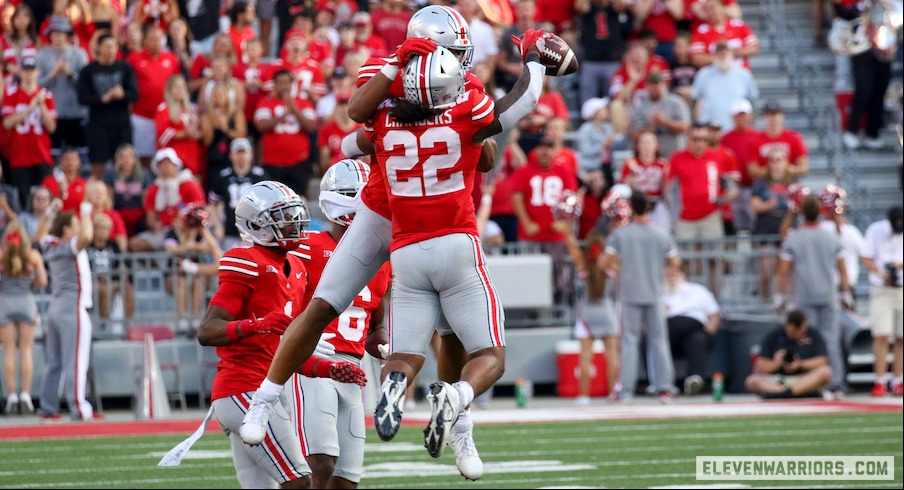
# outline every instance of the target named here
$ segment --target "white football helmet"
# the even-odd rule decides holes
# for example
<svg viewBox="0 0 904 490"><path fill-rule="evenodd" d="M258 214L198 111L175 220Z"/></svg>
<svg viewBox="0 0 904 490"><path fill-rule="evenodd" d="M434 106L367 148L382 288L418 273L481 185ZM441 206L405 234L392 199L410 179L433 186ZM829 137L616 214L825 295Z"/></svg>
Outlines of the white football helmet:
<svg viewBox="0 0 904 490"><path fill-rule="evenodd" d="M427 38L432 40L437 44L450 50L458 56L461 63L465 70L470 70L472 63L474 46L471 39L469 25L462 15L452 8L438 5L431 5L420 9L413 15L408 24L407 37Z"/></svg>
<svg viewBox="0 0 904 490"><path fill-rule="evenodd" d="M307 239L307 228L310 223L310 216L305 201L287 186L277 181L262 181L251 186L242 197L235 209L236 225L243 240L270 247L281 247L287 250L295 250L301 241Z"/></svg>
<svg viewBox="0 0 904 490"><path fill-rule="evenodd" d="M456 56L447 49L440 46L433 52L425 56L413 56L405 67L403 78L403 86L406 100L433 109L443 109L454 104L457 98L464 93L465 71Z"/></svg>
<svg viewBox="0 0 904 490"><path fill-rule="evenodd" d="M368 182L370 173L369 165L357 159L343 159L332 165L324 174L320 183L319 205L322 212L331 222L344 226L349 226L356 210L358 201L357 197L358 193Z"/></svg>

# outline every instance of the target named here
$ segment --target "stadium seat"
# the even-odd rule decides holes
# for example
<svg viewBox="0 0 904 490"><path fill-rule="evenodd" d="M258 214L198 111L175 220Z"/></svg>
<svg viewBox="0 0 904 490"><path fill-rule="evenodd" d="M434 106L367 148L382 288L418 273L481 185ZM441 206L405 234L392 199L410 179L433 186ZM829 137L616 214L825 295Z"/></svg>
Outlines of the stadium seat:
<svg viewBox="0 0 904 490"><path fill-rule="evenodd" d="M155 342L169 341L170 357L161 362L159 355L160 350L158 348L158 361L161 372L172 371L174 380L173 391L167 390L167 395L170 400L177 400L182 410L187 410L187 404L185 391L181 373L181 365L178 348L173 330L168 325L133 325L126 330L125 341L144 342L146 334L151 334ZM132 363L136 384L140 382L143 367L143 363L136 363L132 357L132 353L130 349L130 357Z"/></svg>

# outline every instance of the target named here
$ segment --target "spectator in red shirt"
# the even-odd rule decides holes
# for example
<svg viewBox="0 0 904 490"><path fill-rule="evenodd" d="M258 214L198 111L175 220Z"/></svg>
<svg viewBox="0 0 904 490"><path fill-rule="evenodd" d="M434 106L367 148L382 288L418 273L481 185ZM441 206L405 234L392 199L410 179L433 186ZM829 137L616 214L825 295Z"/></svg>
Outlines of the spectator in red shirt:
<svg viewBox="0 0 904 490"><path fill-rule="evenodd" d="M287 52L284 58L274 63L274 68L287 70L292 74L294 81L292 89L292 95L298 97L306 97L312 99L312 103L316 103L318 99L326 94L326 81L320 63L310 58L308 49L309 41L301 37L295 36L287 40L285 47Z"/></svg>
<svg viewBox="0 0 904 490"><path fill-rule="evenodd" d="M401 0L383 0L381 9L374 9L371 18L373 26L373 32L384 40L388 49L394 49L404 41L407 35L407 25L413 14L405 8L405 3Z"/></svg>
<svg viewBox="0 0 904 490"><path fill-rule="evenodd" d="M228 34L233 45L233 49L236 57L239 63L245 63L244 51L247 41L257 38L257 34L253 27L253 23L256 18L255 4L253 2L241 1L237 1L232 6L229 12L230 26Z"/></svg>
<svg viewBox="0 0 904 490"><path fill-rule="evenodd" d="M737 230L752 231L754 222L754 216L750 209L751 190L754 181L749 172L749 165L758 160L757 149L761 136L759 132L753 128L752 106L747 99L738 99L731 105L731 114L736 127L722 136L722 146L732 150L736 156L740 169L740 178L737 198L734 203L735 226Z"/></svg>
<svg viewBox="0 0 904 490"><path fill-rule="evenodd" d="M360 11L355 13L352 18L352 22L355 32L355 40L359 48L362 47L367 49L369 56L383 57L389 54L387 43L382 37L373 33L372 18L370 14L364 11ZM338 58L335 63L342 64Z"/></svg>
<svg viewBox="0 0 904 490"><path fill-rule="evenodd" d="M793 179L797 179L807 174L809 170L808 157L808 151L801 135L793 130L784 127L784 115L782 107L776 101L768 101L762 109L765 126L764 130L756 147L758 159L748 165L748 175L754 179L761 179L766 176L769 154L776 148L782 148L788 156L790 164L789 172Z"/></svg>
<svg viewBox="0 0 904 490"><path fill-rule="evenodd" d="M228 59L231 66L236 66L238 60L235 53L231 38L225 33L219 32L214 36L213 47L210 53L201 52L195 58L189 73L189 91L196 95L209 81L213 73L210 67L212 60L219 57L224 57Z"/></svg>
<svg viewBox="0 0 904 490"><path fill-rule="evenodd" d="M5 86L1 112L3 120L3 127L8 133L10 152L10 182L15 184L19 192L20 204L25 207L25 200L30 194L32 187L40 184L44 177L50 174L52 167L50 135L56 130L57 118L53 94L38 85L37 81L39 76L36 57L32 56L22 58L20 69L20 84Z"/></svg>
<svg viewBox="0 0 904 490"><path fill-rule="evenodd" d="M293 95L294 78L288 70L281 69L274 75L275 89L272 95L262 100L255 112L254 123L261 136L263 168L274 180L284 183L302 196L307 194L308 181L313 173L313 163L310 159L311 154L309 132L317 131L319 125L314 107L309 99Z"/></svg>
<svg viewBox="0 0 904 490"><path fill-rule="evenodd" d="M134 7L132 14L132 21L140 26L151 25L165 30L168 26L168 23L180 16L179 6L176 0L141 0Z"/></svg>
<svg viewBox="0 0 904 490"><path fill-rule="evenodd" d="M245 107L235 107L240 111L244 111L245 119L249 120L253 119L254 110L259 102L264 96L266 91L272 90L272 76L273 70L271 65L263 61L264 46L260 39L250 39L246 44L244 54L248 61L241 66L243 74L241 78L245 86Z"/></svg>
<svg viewBox="0 0 904 490"><path fill-rule="evenodd" d="M183 168L182 162L172 148L162 148L156 152L151 167L157 178L147 191L144 203L147 230L131 238L128 250L135 252L162 251L166 235L179 215L179 210L193 202L204 206L205 200L203 191L190 171Z"/></svg>
<svg viewBox="0 0 904 490"><path fill-rule="evenodd" d="M164 102L164 92L166 83L170 76L180 74L180 64L177 58L163 47L164 35L162 29L154 25L150 25L145 28L143 45L143 49L128 56L127 62L131 65L135 72L139 95L132 109L133 141L144 165L148 165L156 149L155 140L146 136L155 133L155 119L158 106Z"/></svg>
<svg viewBox="0 0 904 490"><path fill-rule="evenodd" d="M63 203L62 211L78 211L85 195L86 181L79 176L79 170L81 162L78 152L74 149L67 149L60 155L59 169L54 171L53 175L48 175L41 184L50 191L53 197L61 199Z"/></svg>
<svg viewBox="0 0 904 490"><path fill-rule="evenodd" d="M529 153L537 144L547 123L553 118L560 118L566 121L570 121L570 113L563 97L559 91L550 89L548 78L543 81L542 92L534 109L530 114L517 123L521 133L519 144L525 153Z"/></svg>
<svg viewBox="0 0 904 490"><path fill-rule="evenodd" d="M735 56L736 61L739 65L749 69L749 57L759 53L759 40L751 28L742 20L735 18L731 18L726 14L723 0L705 0L703 8L706 14L706 22L700 24L692 34L691 45L692 60L699 67L705 66L712 63L716 44L720 41L726 41Z"/></svg>
<svg viewBox="0 0 904 490"><path fill-rule="evenodd" d="M344 158L341 148L342 139L348 134L358 129L359 125L348 116L348 104L351 94L344 93L337 95L336 100L337 104L331 119L320 128L318 135L317 145L319 149L319 169L321 174L336 162Z"/></svg>
<svg viewBox="0 0 904 490"><path fill-rule="evenodd" d="M663 197L665 192L669 169L668 162L659 156L658 140L653 132L642 132L637 139L634 156L626 159L623 164L619 183L624 183L634 189L642 191L651 207L649 214L651 223L670 233L672 228L671 215Z"/></svg>
<svg viewBox="0 0 904 490"><path fill-rule="evenodd" d="M641 25L641 29L649 29L655 32L658 43L655 53L669 61L674 60L674 41L677 34L677 21L684 16L684 0L637 0L634 4L633 10L636 20Z"/></svg>
<svg viewBox="0 0 904 490"><path fill-rule="evenodd" d="M672 80L669 65L664 59L656 55L651 55L643 45L635 42L630 45L626 53L621 66L612 77L609 94L611 99L610 106L610 113L613 126L617 133L626 133L630 122L628 112L633 105L635 95L638 91L646 89L646 79L651 72L660 72L662 80L668 83Z"/></svg>
<svg viewBox="0 0 904 490"><path fill-rule="evenodd" d="M554 117L548 121L544 129L543 135L552 142L553 160L552 165L563 166L576 176L578 175L578 165L576 152L564 145L564 139L568 124L566 120L559 117ZM528 155L528 164L537 165L537 150L535 147Z"/></svg>
<svg viewBox="0 0 904 490"><path fill-rule="evenodd" d="M721 127L716 121L710 121L708 125L709 133L709 139L708 143L711 149L719 156L721 169L724 174L726 179L730 180L733 187L736 188L741 176L740 165L736 155L732 150L725 147L721 144L722 133L721 132ZM736 235L736 230L734 224L734 210L731 202L727 202L721 206L721 210L723 221L723 225L726 235Z"/></svg>
<svg viewBox="0 0 904 490"><path fill-rule="evenodd" d="M553 27L552 31L559 34L568 33L571 29L576 14L574 1L548 0L537 0L537 22L544 23L550 23Z"/></svg>
<svg viewBox="0 0 904 490"><path fill-rule="evenodd" d="M201 165L199 141L201 137L199 118L189 99L187 85L182 75L172 75L166 83L164 97L165 101L158 107L155 118L157 146L161 148L169 147L173 149L182 161L185 167L197 176L203 175Z"/></svg>

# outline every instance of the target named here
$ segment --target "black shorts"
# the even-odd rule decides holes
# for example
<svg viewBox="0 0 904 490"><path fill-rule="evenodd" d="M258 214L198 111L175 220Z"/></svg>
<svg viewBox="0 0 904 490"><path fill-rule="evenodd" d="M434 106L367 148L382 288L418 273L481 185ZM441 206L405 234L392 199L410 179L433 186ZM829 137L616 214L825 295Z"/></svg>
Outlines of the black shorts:
<svg viewBox="0 0 904 490"><path fill-rule="evenodd" d="M51 136L52 148L60 150L65 147L84 148L86 144L85 123L85 119L60 119L57 123L56 131Z"/></svg>
<svg viewBox="0 0 904 490"><path fill-rule="evenodd" d="M110 126L95 124L89 122L85 128L89 159L93 163L104 163L108 161L112 161L116 151L120 145L127 143L132 144L132 132L131 123L128 122L120 126Z"/></svg>

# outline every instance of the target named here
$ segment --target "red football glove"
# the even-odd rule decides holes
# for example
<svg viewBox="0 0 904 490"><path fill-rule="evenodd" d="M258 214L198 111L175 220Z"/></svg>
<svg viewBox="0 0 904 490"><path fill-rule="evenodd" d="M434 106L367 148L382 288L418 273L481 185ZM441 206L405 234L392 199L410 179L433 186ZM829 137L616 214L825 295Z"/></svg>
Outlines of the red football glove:
<svg viewBox="0 0 904 490"><path fill-rule="evenodd" d="M519 38L513 35L511 37L513 43L518 46L522 57L522 62L525 59L528 51L531 46L535 46L540 39L551 36L551 34L546 32L542 29L530 29L526 30L521 38ZM536 51L540 51L538 47Z"/></svg>
<svg viewBox="0 0 904 490"><path fill-rule="evenodd" d="M338 362L332 361L315 356L311 356L301 367L298 372L308 377L329 378L342 383L354 383L362 387L366 385L366 376L363 370L353 363L349 362Z"/></svg>
<svg viewBox="0 0 904 490"><path fill-rule="evenodd" d="M431 53L437 48L437 44L433 40L425 38L407 38L398 48L395 53L399 60L401 66L404 67L413 56L418 55L424 56Z"/></svg>
<svg viewBox="0 0 904 490"><path fill-rule="evenodd" d="M226 328L227 336L232 342L248 336L272 333L282 335L293 319L281 312L271 312L261 318L250 319L228 322Z"/></svg>

